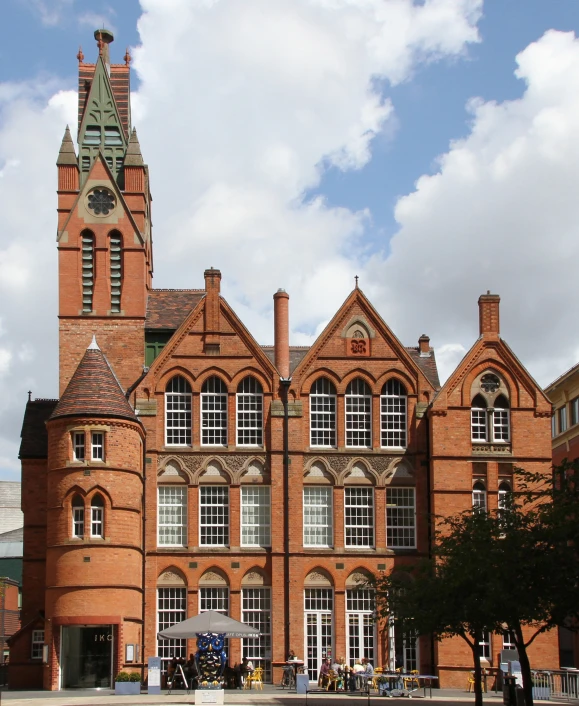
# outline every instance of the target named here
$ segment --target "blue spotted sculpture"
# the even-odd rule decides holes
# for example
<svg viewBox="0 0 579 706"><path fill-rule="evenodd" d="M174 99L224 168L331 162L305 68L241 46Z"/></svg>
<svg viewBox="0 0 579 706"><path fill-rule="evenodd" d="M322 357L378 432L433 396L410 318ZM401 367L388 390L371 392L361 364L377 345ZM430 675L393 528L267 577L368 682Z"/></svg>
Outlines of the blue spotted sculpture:
<svg viewBox="0 0 579 706"><path fill-rule="evenodd" d="M195 658L197 665L199 677L199 687L205 689L222 687L223 674L227 660L227 656L225 650L225 633L197 633L197 650Z"/></svg>

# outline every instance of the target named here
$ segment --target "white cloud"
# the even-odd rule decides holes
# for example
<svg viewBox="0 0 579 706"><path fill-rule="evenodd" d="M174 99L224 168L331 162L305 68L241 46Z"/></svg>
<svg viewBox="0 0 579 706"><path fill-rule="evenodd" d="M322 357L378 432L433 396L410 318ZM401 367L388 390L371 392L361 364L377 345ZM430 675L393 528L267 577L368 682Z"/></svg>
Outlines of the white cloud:
<svg viewBox="0 0 579 706"><path fill-rule="evenodd" d="M472 116L471 134L456 143L439 159L439 172L419 179L414 192L398 200L395 214L401 228L391 242L391 254L386 261L376 256L368 268L375 282L384 282L378 304L405 341L410 339L417 326L433 335L433 344L470 346L478 334L477 298L489 289L501 294L501 333L538 380L545 385L578 360L579 335L574 324L578 312L575 265L579 258L579 203L576 193L579 169L579 41L571 34L550 31L518 55L516 75L527 84L522 98L500 104L473 99L468 106ZM394 295L402 290L405 296L395 299Z"/></svg>
<svg viewBox="0 0 579 706"><path fill-rule="evenodd" d="M22 0L24 4L28 5L33 12L37 15L45 26L52 27L58 25L68 16L72 9L75 0Z"/></svg>

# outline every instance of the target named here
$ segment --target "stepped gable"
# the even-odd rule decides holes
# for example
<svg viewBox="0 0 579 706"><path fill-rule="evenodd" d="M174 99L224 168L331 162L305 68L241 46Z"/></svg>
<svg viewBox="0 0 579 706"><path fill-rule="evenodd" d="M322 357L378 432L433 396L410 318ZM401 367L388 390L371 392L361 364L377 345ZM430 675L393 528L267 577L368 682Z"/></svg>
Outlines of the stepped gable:
<svg viewBox="0 0 579 706"><path fill-rule="evenodd" d="M126 419L141 423L127 400L123 391L106 358L93 338L93 342L84 355L56 407L51 415L50 420L63 417L73 416L77 417L82 416L112 417Z"/></svg>
<svg viewBox="0 0 579 706"><path fill-rule="evenodd" d="M438 390L441 388L437 367L434 350L430 348L430 354L427 356L421 356L418 347L406 347L406 349L414 361L422 371L431 384Z"/></svg>
<svg viewBox="0 0 579 706"><path fill-rule="evenodd" d="M147 311L145 322L145 329L177 330L190 313L205 295L205 290L186 290L159 289L148 292Z"/></svg>
<svg viewBox="0 0 579 706"><path fill-rule="evenodd" d="M290 375L294 371L297 366L305 356L310 348L309 346L289 346L290 358ZM274 346L261 346L262 350L271 362L275 365L275 350Z"/></svg>
<svg viewBox="0 0 579 706"><path fill-rule="evenodd" d="M21 433L21 443L19 453L19 459L36 459L47 458L48 444L48 435L46 427L46 422L50 417L58 402L58 399L40 399L36 400L29 400L26 406Z"/></svg>

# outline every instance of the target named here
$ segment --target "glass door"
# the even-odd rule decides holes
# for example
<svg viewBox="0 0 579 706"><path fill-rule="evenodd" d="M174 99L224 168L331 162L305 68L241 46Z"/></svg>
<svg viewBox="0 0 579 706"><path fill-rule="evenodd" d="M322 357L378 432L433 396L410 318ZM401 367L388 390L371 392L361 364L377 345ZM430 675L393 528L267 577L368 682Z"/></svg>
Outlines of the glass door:
<svg viewBox="0 0 579 706"><path fill-rule="evenodd" d="M418 658L418 640L415 636L404 634L396 622L393 616L390 616L388 623L389 667L391 671L402 668L403 672L409 672L414 670L418 670L419 659Z"/></svg>
<svg viewBox="0 0 579 706"><path fill-rule="evenodd" d="M333 632L333 589L305 589L305 623L306 647L305 651L308 671L310 681L317 681L319 676L319 670L322 662L325 658L332 659Z"/></svg>
<svg viewBox="0 0 579 706"><path fill-rule="evenodd" d="M61 643L62 688L112 688L112 671L114 638L112 625L102 625L100 626L68 626L62 628Z"/></svg>

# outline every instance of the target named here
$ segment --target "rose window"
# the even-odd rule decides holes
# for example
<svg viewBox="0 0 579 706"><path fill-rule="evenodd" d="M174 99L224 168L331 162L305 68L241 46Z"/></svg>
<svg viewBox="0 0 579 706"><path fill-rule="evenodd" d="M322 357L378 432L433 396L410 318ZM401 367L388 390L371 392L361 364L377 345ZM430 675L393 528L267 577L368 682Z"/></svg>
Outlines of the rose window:
<svg viewBox="0 0 579 706"><path fill-rule="evenodd" d="M92 191L88 196L88 208L96 215L101 215L106 216L115 208L115 199L112 193L106 189L98 188Z"/></svg>

